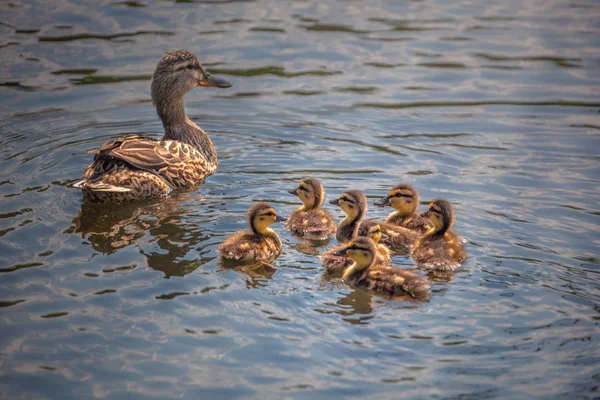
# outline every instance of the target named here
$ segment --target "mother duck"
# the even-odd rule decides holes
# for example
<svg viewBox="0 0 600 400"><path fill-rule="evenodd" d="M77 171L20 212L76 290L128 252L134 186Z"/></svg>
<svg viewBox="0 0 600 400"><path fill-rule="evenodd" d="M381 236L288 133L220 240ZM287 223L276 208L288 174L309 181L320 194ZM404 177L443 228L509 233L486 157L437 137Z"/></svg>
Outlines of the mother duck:
<svg viewBox="0 0 600 400"><path fill-rule="evenodd" d="M192 187L201 183L205 177L214 173L217 168L217 155L211 140L205 132L186 116L184 105L184 95L192 89L200 86L226 88L232 86L228 82L210 75L201 65L195 56L185 50L174 50L164 54L159 61L153 75L151 87L152 101L163 124L165 134L160 141L133 135L124 136L107 142L89 153L95 154L93 162L85 171L81 180L72 186L82 189L86 200L98 202L118 202L149 198L159 198L167 196L173 189Z"/></svg>

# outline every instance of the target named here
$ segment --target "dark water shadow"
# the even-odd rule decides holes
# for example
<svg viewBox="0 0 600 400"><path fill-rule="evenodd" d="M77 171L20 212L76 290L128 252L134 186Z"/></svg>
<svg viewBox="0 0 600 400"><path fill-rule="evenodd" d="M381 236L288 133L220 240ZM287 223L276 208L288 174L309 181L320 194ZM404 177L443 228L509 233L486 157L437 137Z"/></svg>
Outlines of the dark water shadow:
<svg viewBox="0 0 600 400"><path fill-rule="evenodd" d="M210 238L195 226L185 222L185 217L191 211L181 203L191 196L185 193L174 198L118 204L97 204L83 203L80 212L73 220L72 233L77 233L91 244L93 249L105 255L109 255L129 246L134 246L142 240L155 244L155 246L143 246L147 249L140 251L146 258L150 268L164 273L165 277L186 275L215 258L206 255L210 252L204 249L202 244ZM193 251L198 252L197 257L189 259L188 254Z"/></svg>

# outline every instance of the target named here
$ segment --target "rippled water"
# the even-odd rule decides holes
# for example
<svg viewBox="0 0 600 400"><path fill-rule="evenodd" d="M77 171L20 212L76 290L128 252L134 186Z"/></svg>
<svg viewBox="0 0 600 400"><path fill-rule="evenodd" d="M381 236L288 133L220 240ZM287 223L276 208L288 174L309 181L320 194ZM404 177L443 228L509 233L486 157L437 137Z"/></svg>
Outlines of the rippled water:
<svg viewBox="0 0 600 400"><path fill-rule="evenodd" d="M23 1L0 3L0 170L0 397L38 398L143 397L266 398L364 397L391 398L593 398L599 394L600 228L600 6L595 0L506 2L382 1ZM424 202L440 196L453 202L457 213L456 230L467 239L468 262L453 277L435 282L429 302L385 298L326 279L314 254L320 251L292 237L279 226L285 246L275 272L230 270L219 266L215 249L227 234L245 227L245 212L251 201L266 200L288 215L298 204L287 192L306 176L321 179L331 198L350 188L363 190L372 202L400 181L416 185ZM149 99L149 78L160 55L171 48L185 48L196 54L210 71L232 82L231 90L197 89L186 97L188 115L211 134L220 159L219 171L196 191L179 193L166 200L114 206L83 206L80 192L69 188L92 158L85 151L128 132L160 137L162 128ZM395 256L395 265L413 269L412 260ZM369 216L383 219L389 210L370 208Z"/></svg>

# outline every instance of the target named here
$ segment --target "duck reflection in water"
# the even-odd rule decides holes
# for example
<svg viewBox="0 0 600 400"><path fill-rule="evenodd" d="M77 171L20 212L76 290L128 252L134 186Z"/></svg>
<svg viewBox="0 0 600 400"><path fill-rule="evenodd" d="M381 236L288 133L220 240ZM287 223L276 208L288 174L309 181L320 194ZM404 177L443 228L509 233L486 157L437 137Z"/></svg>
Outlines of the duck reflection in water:
<svg viewBox="0 0 600 400"><path fill-rule="evenodd" d="M187 193L171 198L133 203L123 203L116 207L112 204L99 204L83 203L81 210L73 220L73 232L79 234L90 243L94 250L106 255L112 254L129 246L137 246L145 257L150 268L164 273L166 277L175 276L185 276L216 257L206 257L209 252L206 241L210 238L198 229L198 225L187 222L185 216L190 214L190 209L182 204L192 199ZM193 257L189 257L190 252L194 252Z"/></svg>
<svg viewBox="0 0 600 400"><path fill-rule="evenodd" d="M252 287L265 286L264 279L271 279L277 269L275 265L265 262L260 262L255 264L245 265L221 259L218 267L217 272L222 273L226 273L229 271L233 271L247 276L252 281L247 283Z"/></svg>
<svg viewBox="0 0 600 400"><path fill-rule="evenodd" d="M343 291L349 289L340 277L341 274L332 275L326 271L321 275L321 282L338 291L341 290L341 296L335 303L336 310L333 312L344 317L343 320L352 324L366 324L377 307L389 305L390 301L395 302L418 304L428 300L428 295L415 297L407 293L396 293L392 296L377 292L364 288L350 288L348 292Z"/></svg>

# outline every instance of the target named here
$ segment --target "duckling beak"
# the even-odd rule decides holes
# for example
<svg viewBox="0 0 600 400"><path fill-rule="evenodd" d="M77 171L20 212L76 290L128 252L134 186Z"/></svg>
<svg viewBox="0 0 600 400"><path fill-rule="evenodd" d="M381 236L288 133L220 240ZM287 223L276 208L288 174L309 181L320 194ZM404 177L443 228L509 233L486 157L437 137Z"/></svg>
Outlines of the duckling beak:
<svg viewBox="0 0 600 400"><path fill-rule="evenodd" d="M336 256L342 256L346 255L346 253L347 249L345 248L334 252L333 254Z"/></svg>
<svg viewBox="0 0 600 400"><path fill-rule="evenodd" d="M297 189L292 189L294 190L289 190L288 192L293 195L297 196Z"/></svg>
<svg viewBox="0 0 600 400"><path fill-rule="evenodd" d="M286 218L279 215L276 215L275 223L276 222L282 222L286 221Z"/></svg>
<svg viewBox="0 0 600 400"><path fill-rule="evenodd" d="M331 204L334 205L339 206L339 199L335 199L328 202Z"/></svg>
<svg viewBox="0 0 600 400"><path fill-rule="evenodd" d="M429 209L424 213L420 215L423 217L429 218L430 214Z"/></svg>
<svg viewBox="0 0 600 400"><path fill-rule="evenodd" d="M374 202L374 205L382 208L386 206L390 206L391 204L389 201L389 196L385 196L385 197L378 201Z"/></svg>
<svg viewBox="0 0 600 400"><path fill-rule="evenodd" d="M198 82L198 86L211 87L224 88L228 88L232 86L230 83L223 79L209 75L207 74L204 78Z"/></svg>

